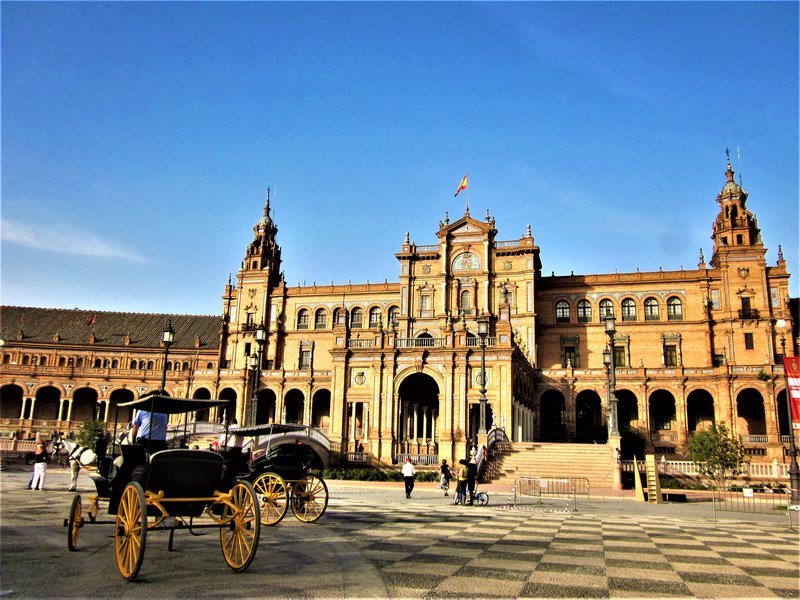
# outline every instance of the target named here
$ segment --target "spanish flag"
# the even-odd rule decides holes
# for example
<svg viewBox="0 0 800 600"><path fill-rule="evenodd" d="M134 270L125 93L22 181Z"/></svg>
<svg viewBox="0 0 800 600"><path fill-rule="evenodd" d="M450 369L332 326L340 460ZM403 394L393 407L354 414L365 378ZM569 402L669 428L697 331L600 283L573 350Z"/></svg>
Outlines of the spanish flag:
<svg viewBox="0 0 800 600"><path fill-rule="evenodd" d="M454 195L454 197L457 197L460 192L468 187L468 176L469 175L465 174L460 183L457 190Z"/></svg>

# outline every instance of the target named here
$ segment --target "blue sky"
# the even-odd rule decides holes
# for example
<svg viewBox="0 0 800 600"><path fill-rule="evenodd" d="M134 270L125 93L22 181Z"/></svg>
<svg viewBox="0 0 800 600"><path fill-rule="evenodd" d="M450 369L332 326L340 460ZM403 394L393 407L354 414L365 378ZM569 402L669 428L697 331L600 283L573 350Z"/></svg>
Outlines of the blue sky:
<svg viewBox="0 0 800 600"><path fill-rule="evenodd" d="M798 2L627 3L2 3L2 304L143 312L218 314L227 274L237 272L269 186L288 284L398 280L397 253L407 231L417 244L431 244L446 210L453 221L464 213L464 194L452 198L463 173L469 170L471 215L493 214L500 240L518 239L530 223L547 274L585 274L696 267L700 249L711 258L711 224L718 211L715 199L724 182L726 146L761 227L769 264L775 264L780 243L793 275L792 296L798 294Z"/></svg>

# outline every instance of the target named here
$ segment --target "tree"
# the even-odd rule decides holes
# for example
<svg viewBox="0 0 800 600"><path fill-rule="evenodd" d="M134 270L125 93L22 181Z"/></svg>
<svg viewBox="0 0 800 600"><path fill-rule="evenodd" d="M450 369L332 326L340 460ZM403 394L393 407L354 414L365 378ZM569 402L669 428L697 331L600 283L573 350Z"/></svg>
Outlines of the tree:
<svg viewBox="0 0 800 600"><path fill-rule="evenodd" d="M78 434L77 440L80 445L89 448L94 449L97 438L106 436L106 427L104 421L94 420L87 420L82 422L80 430Z"/></svg>
<svg viewBox="0 0 800 600"><path fill-rule="evenodd" d="M709 429L697 432L690 438L688 446L690 451L692 461L698 466L702 475L707 478L715 489L725 489L731 480L743 472L743 467L745 463L745 450L743 444L730 433L723 422L718 425L714 424Z"/></svg>

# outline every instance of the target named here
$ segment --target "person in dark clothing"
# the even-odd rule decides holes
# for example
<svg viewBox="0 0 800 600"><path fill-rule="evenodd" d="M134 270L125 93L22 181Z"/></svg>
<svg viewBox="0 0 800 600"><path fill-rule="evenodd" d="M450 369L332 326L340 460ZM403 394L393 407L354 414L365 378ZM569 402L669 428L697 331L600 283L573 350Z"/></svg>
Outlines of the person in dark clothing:
<svg viewBox="0 0 800 600"><path fill-rule="evenodd" d="M443 459L440 468L440 487L444 492L444 496L448 496L449 484L452 475L446 459Z"/></svg>
<svg viewBox="0 0 800 600"><path fill-rule="evenodd" d="M477 476L477 463L474 458L467 463L467 478L468 504L472 506L474 499Z"/></svg>

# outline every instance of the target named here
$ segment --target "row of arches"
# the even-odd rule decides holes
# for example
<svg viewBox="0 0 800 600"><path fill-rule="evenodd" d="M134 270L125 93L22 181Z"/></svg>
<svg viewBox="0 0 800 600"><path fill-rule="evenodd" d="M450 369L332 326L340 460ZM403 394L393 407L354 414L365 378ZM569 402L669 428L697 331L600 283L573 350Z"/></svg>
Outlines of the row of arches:
<svg viewBox="0 0 800 600"><path fill-rule="evenodd" d="M648 434L654 443L675 443L681 433L688 435L726 420L722 409L707 390L697 388L687 395L685 416L678 416L679 403L671 392L661 389L653 391L644 405L631 390L619 389L617 393L617 409L620 432L635 431ZM541 441L567 441L604 443L607 439L607 429L604 414L606 403L595 390L583 390L576 395L573 407L569 406L561 390L551 389L544 392L539 400L540 414L540 426L539 437ZM776 397L774 407L769 407L761 393L756 388L744 388L735 395L733 431L740 436L767 436L768 430L769 414L777 414L779 435L790 435L788 417L781 408L785 403L785 390L781 390Z"/></svg>
<svg viewBox="0 0 800 600"><path fill-rule="evenodd" d="M55 364L59 367L70 367L83 368L84 366L92 368L107 368L116 369L120 368L134 370L154 370L161 367L155 360L131 359L104 357L86 358L79 356L60 356ZM48 357L44 355L34 355L24 354L21 358L21 366L48 366ZM168 361L166 365L168 371L190 371L190 363L186 361ZM2 360L3 364L13 364L13 358L11 354L5 353ZM213 363L209 362L205 367L209 369L213 368Z"/></svg>
<svg viewBox="0 0 800 600"><path fill-rule="evenodd" d="M654 296L646 297L642 303L640 312L638 300L631 297L623 298L619 304L620 312L615 314L615 305L613 301L607 298L601 299L597 305L598 320L602 321L607 317L621 314L622 321L635 321L639 320L652 321L660 321L664 312L668 321L683 320L683 301L678 295L668 296L663 306L660 300ZM590 300L584 298L577 301L575 308L576 319L578 323L587 323L593 321L593 306ZM567 299L559 299L555 305L555 319L557 323L572 323L572 304Z"/></svg>

